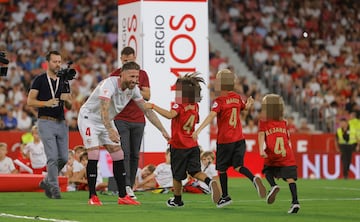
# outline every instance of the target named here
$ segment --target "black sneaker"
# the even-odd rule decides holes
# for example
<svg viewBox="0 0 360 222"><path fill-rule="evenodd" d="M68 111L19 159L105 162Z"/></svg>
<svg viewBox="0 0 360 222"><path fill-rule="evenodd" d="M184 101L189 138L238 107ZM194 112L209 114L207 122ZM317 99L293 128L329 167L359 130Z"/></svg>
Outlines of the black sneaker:
<svg viewBox="0 0 360 222"><path fill-rule="evenodd" d="M52 196L50 197L53 199L61 199L61 197L59 188L55 187L54 187L52 188L51 189Z"/></svg>
<svg viewBox="0 0 360 222"><path fill-rule="evenodd" d="M277 194L280 190L279 186L276 185L272 187L267 196L267 203L270 204L274 203L275 199Z"/></svg>
<svg viewBox="0 0 360 222"><path fill-rule="evenodd" d="M42 180L39 184L39 186L40 188L45 190L45 194L48 198L52 198L52 193L50 188L50 184L49 184L44 180Z"/></svg>
<svg viewBox="0 0 360 222"><path fill-rule="evenodd" d="M289 210L288 211L289 214L296 213L298 212L300 208L300 204L296 203L298 204L292 204Z"/></svg>
<svg viewBox="0 0 360 222"><path fill-rule="evenodd" d="M183 207L184 205L183 201L182 201L178 203L175 202L175 198L171 198L166 202L168 207Z"/></svg>
<svg viewBox="0 0 360 222"><path fill-rule="evenodd" d="M221 197L217 204L217 207L220 208L221 208L228 205L232 203L232 201L230 197L228 196L224 197Z"/></svg>

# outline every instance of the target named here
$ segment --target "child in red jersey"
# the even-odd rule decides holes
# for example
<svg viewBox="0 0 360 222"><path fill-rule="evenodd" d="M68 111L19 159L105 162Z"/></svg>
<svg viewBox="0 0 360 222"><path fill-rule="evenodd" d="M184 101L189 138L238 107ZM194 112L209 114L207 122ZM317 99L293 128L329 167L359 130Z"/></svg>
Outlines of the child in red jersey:
<svg viewBox="0 0 360 222"><path fill-rule="evenodd" d="M170 146L171 166L173 177L174 197L169 199L167 202L167 206L172 207L182 207L184 204L182 200L182 180L186 179L188 174L192 177L204 182L211 188L212 199L214 203L217 203L221 195L216 181L208 177L205 173L201 171L200 154L200 149L196 140L193 140L192 135L195 125L199 120L199 107L198 103L201 99L200 92L201 90L200 83L204 83L203 78L199 77L199 73L194 72L178 78L176 82L176 97L175 102L169 111L150 103L146 104L147 108L151 108L166 118L171 119L171 138L169 141Z"/></svg>
<svg viewBox="0 0 360 222"><path fill-rule="evenodd" d="M297 179L297 168L292 148L290 142L290 135L287 126L287 122L283 119L284 107L284 102L281 96L274 94L268 94L263 98L262 105L262 120L259 121L258 141L260 154L264 159L264 165L263 172L267 180L271 186L271 189L267 196L267 203L272 204L275 200L275 198L280 189L277 185L274 178L281 178L288 183L292 197L292 203L288 213L297 213L300 208L297 196L297 187L295 182Z"/></svg>
<svg viewBox="0 0 360 222"><path fill-rule="evenodd" d="M253 174L249 169L244 166L244 159L246 148L245 138L242 132L242 125L240 119L240 112L243 110L248 110L252 106L254 101L252 97L249 97L245 104L239 95L233 91L235 78L234 73L227 69L223 69L218 72L216 76L215 86L216 92L220 94L215 100L212 106L211 112L201 124L199 128L193 133L193 138L197 139L199 133L217 116L218 133L217 135L216 168L219 173L220 182L222 190L222 196L218 202L216 207L223 207L230 204L232 201L228 193L228 177L226 172L229 167L233 166L236 171L244 175L251 180L261 198L265 198L266 194L266 190L259 177L253 175Z"/></svg>

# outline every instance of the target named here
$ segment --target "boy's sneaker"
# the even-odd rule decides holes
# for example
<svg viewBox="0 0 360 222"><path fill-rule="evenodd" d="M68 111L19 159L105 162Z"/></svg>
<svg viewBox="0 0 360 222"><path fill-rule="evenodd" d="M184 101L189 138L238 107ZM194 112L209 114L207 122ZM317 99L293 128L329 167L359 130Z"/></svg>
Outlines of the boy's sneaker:
<svg viewBox="0 0 360 222"><path fill-rule="evenodd" d="M131 187L130 186L126 186L126 191L127 195L131 197L133 199L137 199L137 198L134 193Z"/></svg>
<svg viewBox="0 0 360 222"><path fill-rule="evenodd" d="M52 198L52 193L50 189L51 188L49 184L44 180L42 180L41 182L40 180L39 187L44 190L45 190L45 194L48 198Z"/></svg>
<svg viewBox="0 0 360 222"><path fill-rule="evenodd" d="M93 194L89 200L88 199L88 204L91 205L101 206L102 204L103 203L99 200L98 196L94 195Z"/></svg>
<svg viewBox="0 0 360 222"><path fill-rule="evenodd" d="M228 205L232 203L232 201L230 197L228 196L224 197L221 197L217 203L217 207L220 208L221 208Z"/></svg>
<svg viewBox="0 0 360 222"><path fill-rule="evenodd" d="M122 198L120 196L118 199L118 204L121 205L140 205L141 203L135 200L128 195L126 195L126 196Z"/></svg>
<svg viewBox="0 0 360 222"><path fill-rule="evenodd" d="M279 186L276 185L272 187L267 196L267 203L270 204L274 203L275 199L277 194L280 190Z"/></svg>
<svg viewBox="0 0 360 222"><path fill-rule="evenodd" d="M175 198L173 198L175 197L171 198L166 202L168 207L183 207L184 205L183 201L182 201L178 203L175 202Z"/></svg>
<svg viewBox="0 0 360 222"><path fill-rule="evenodd" d="M261 177L255 176L253 180L253 183L258 193L259 197L264 198L266 197L266 189L263 184L260 178Z"/></svg>
<svg viewBox="0 0 360 222"><path fill-rule="evenodd" d="M292 204L289 210L288 211L289 214L296 213L298 212L300 208L300 204L296 203L298 204Z"/></svg>
<svg viewBox="0 0 360 222"><path fill-rule="evenodd" d="M220 200L221 196L221 194L216 180L211 180L210 185L209 183L209 187L211 192L212 201L216 204Z"/></svg>

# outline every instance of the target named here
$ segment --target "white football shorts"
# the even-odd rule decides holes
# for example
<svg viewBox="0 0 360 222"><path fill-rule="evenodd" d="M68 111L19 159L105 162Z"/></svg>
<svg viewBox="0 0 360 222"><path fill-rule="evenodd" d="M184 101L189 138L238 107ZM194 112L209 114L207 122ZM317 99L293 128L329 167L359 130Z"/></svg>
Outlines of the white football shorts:
<svg viewBox="0 0 360 222"><path fill-rule="evenodd" d="M121 145L118 143L114 143L114 142L110 140L108 132L104 126L102 122L92 120L90 116L79 114L78 119L78 126L81 137L82 137L85 148L92 148L104 145ZM116 129L114 122L115 121L111 121L111 124L114 129Z"/></svg>

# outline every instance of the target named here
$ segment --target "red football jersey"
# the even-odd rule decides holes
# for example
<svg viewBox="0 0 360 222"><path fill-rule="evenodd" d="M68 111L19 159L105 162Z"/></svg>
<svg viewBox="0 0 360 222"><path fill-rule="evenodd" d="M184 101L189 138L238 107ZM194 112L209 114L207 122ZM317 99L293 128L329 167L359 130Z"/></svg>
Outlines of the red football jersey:
<svg viewBox="0 0 360 222"><path fill-rule="evenodd" d="M138 107L134 100L131 100L121 112L115 118L115 120L122 120L130 122L134 122L145 123L145 119L143 111ZM143 87L150 87L149 80L147 73L143 70L140 70L139 75L139 83L138 85L141 90L142 88ZM118 69L116 70L109 75L111 76L119 76L122 69Z"/></svg>
<svg viewBox="0 0 360 222"><path fill-rule="evenodd" d="M169 142L173 148L191 148L199 145L192 137L195 128L195 124L199 123L199 107L197 103L191 103L179 104L175 103L171 109L176 111L178 115L171 120L171 132L172 136Z"/></svg>
<svg viewBox="0 0 360 222"><path fill-rule="evenodd" d="M228 92L227 96L220 96L216 98L212 106L212 111L217 112L217 124L218 128L217 141L218 144L232 143L244 139L244 136L242 132L242 126L240 118L240 111L245 108L245 104L241 98L240 95L234 92Z"/></svg>
<svg viewBox="0 0 360 222"><path fill-rule="evenodd" d="M276 166L281 167L288 166L292 166L296 165L296 163L292 148L291 147L289 135L287 128L287 123L285 120L281 121L272 121L274 120L267 121L259 120L259 132L265 132L265 144L266 146L265 151L268 157L264 161L264 165L271 166Z"/></svg>

